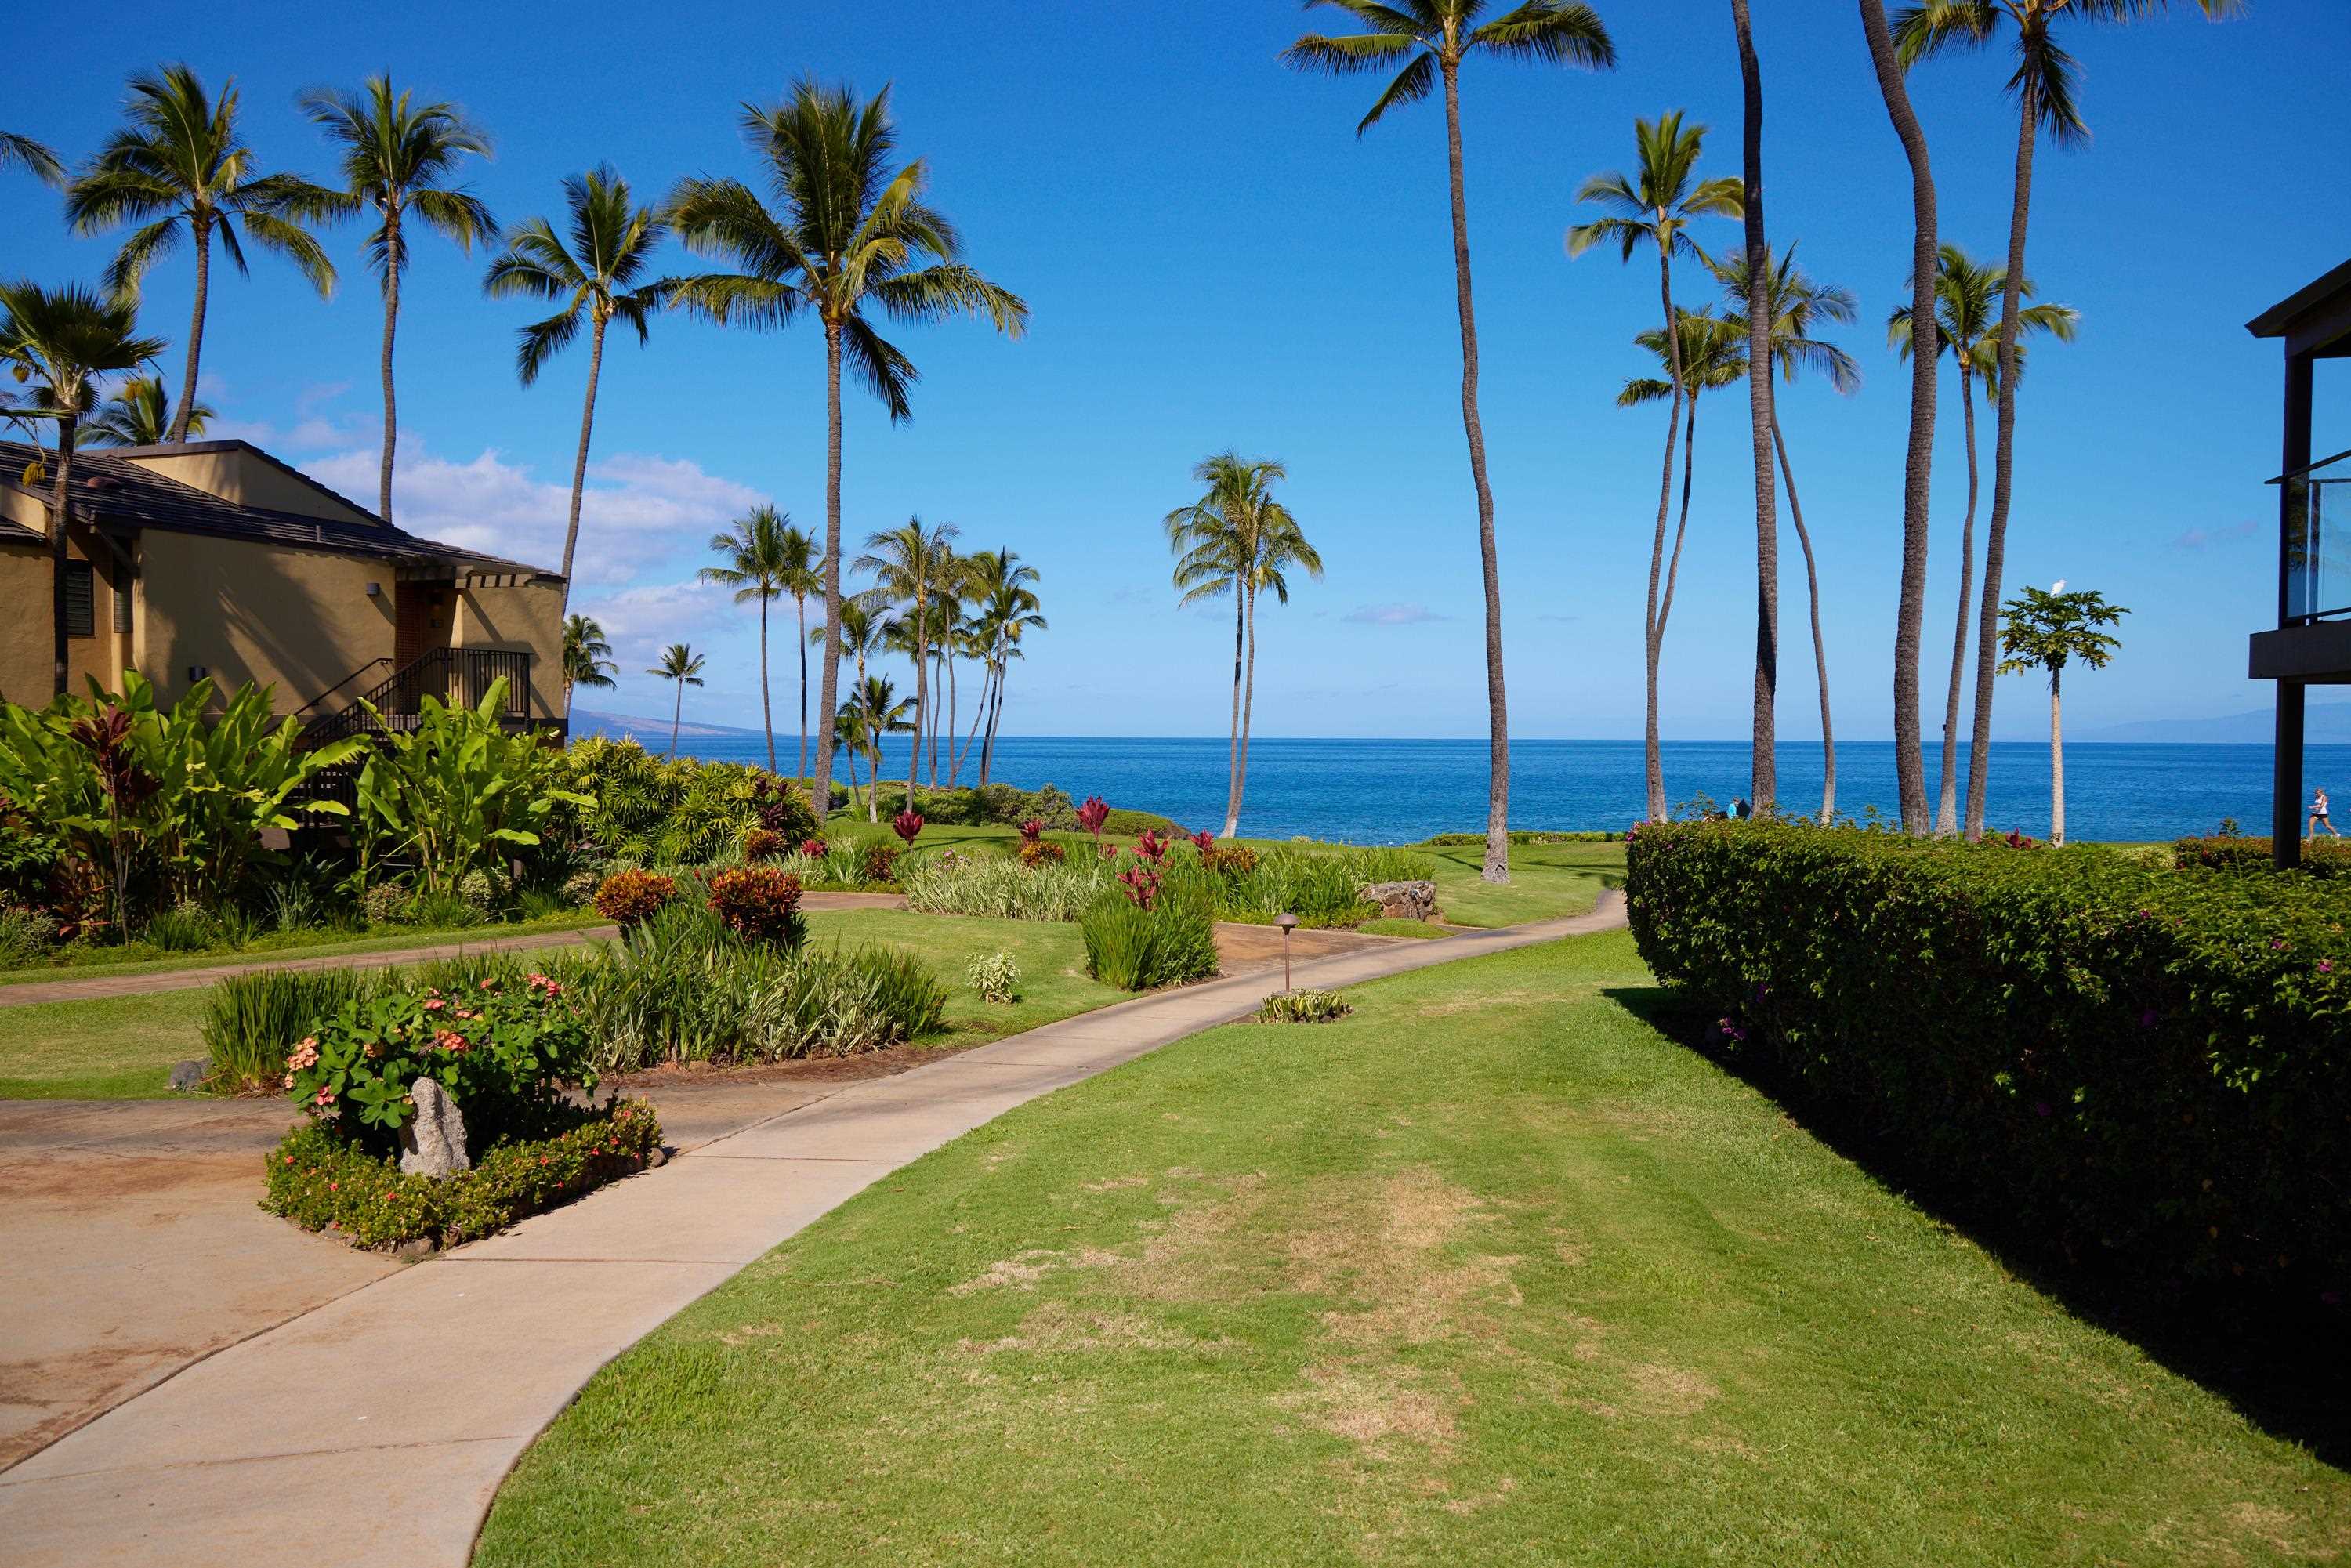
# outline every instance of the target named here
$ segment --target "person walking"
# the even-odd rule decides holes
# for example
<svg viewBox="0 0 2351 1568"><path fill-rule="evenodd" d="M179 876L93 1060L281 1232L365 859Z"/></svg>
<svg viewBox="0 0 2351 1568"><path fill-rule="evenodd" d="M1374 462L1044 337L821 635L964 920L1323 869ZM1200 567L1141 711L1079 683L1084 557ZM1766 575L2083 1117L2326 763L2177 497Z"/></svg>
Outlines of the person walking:
<svg viewBox="0 0 2351 1568"><path fill-rule="evenodd" d="M2306 828L2306 836L2314 839L2320 827L2324 826L2329 835L2339 839L2343 836L2333 828L2330 818L2330 801L2326 791L2322 787L2314 791L2312 808Z"/></svg>

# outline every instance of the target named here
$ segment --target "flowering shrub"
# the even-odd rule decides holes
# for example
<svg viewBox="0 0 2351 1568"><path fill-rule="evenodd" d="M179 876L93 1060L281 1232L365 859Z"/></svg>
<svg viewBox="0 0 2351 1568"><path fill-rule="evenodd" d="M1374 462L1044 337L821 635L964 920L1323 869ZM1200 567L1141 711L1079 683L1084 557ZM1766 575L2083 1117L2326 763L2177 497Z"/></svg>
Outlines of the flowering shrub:
<svg viewBox="0 0 2351 1568"><path fill-rule="evenodd" d="M810 836L801 841L799 851L799 856L812 860L823 860L831 853L831 848L828 841L820 837Z"/></svg>
<svg viewBox="0 0 2351 1568"><path fill-rule="evenodd" d="M298 1128L266 1155L265 1207L311 1231L330 1230L362 1248L386 1248L421 1237L452 1244L482 1237L645 1166L661 1146L661 1131L653 1106L642 1101L622 1101L594 1112L553 1136L498 1145L481 1153L472 1169L441 1179L400 1173L395 1157L370 1152L332 1127L316 1124Z"/></svg>
<svg viewBox="0 0 2351 1568"><path fill-rule="evenodd" d="M860 868L860 881L869 884L885 884L894 881L896 864L901 852L897 847L878 841L865 846Z"/></svg>
<svg viewBox="0 0 2351 1568"><path fill-rule="evenodd" d="M798 876L771 866L747 866L721 871L710 878L707 906L735 934L749 942L795 948L805 939L806 924L799 910L803 887Z"/></svg>
<svg viewBox="0 0 2351 1568"><path fill-rule="evenodd" d="M990 954L974 954L967 966L967 980L970 988L984 1000L992 1003L1008 1005L1015 1000L1021 976L1019 968L1008 953L999 950Z"/></svg>
<svg viewBox="0 0 2351 1568"><path fill-rule="evenodd" d="M1920 842L1887 834L1752 822L1646 824L1630 844L1626 891L1633 930L1647 964L1708 1020L1719 1049L1757 1055L1810 1100L1866 1129L1918 1180L1982 1211L2043 1253L2102 1259L2141 1278L2291 1281L2322 1292L2351 1287L2351 1192L2336 1176L2351 1165L2351 1082L2341 1047L2351 1035L2351 913L2335 883L2313 878L2166 871L2094 846L2033 850Z"/></svg>
<svg viewBox="0 0 2351 1568"><path fill-rule="evenodd" d="M891 825L894 833L908 845L912 845L923 830L925 819L918 812L908 810L902 811L893 818Z"/></svg>
<svg viewBox="0 0 2351 1568"><path fill-rule="evenodd" d="M746 862L756 862L769 860L778 853L784 842L783 836L765 828L752 828L745 831L742 838L742 851Z"/></svg>
<svg viewBox="0 0 2351 1568"><path fill-rule="evenodd" d="M2184 868L2256 873L2274 871L2273 841L2269 837L2224 836L2180 839L2173 845L2178 864ZM2351 876L2351 842L2314 839L2302 845L2301 872L2314 877Z"/></svg>
<svg viewBox="0 0 2351 1568"><path fill-rule="evenodd" d="M1061 864L1065 859L1065 852L1061 845L1036 837L1024 837L1018 851L1018 860L1022 866L1032 871L1046 864Z"/></svg>
<svg viewBox="0 0 2351 1568"><path fill-rule="evenodd" d="M1092 796L1086 800L1077 813L1080 826L1095 839L1098 843L1104 825L1108 821L1111 810L1100 796Z"/></svg>
<svg viewBox="0 0 2351 1568"><path fill-rule="evenodd" d="M676 885L673 877L642 870L623 870L606 878L598 890L594 902L598 914L625 927L643 920L675 896Z"/></svg>
<svg viewBox="0 0 2351 1568"><path fill-rule="evenodd" d="M390 1148L415 1111L410 1087L418 1077L434 1077L458 1104L472 1139L485 1144L502 1130L559 1101L567 1089L593 1087L586 1031L562 997L564 987L543 974L533 973L519 986L491 976L465 989L383 992L349 1001L295 1044L286 1060L285 1090L317 1120L337 1124L348 1137L379 1150Z"/></svg>
<svg viewBox="0 0 2351 1568"><path fill-rule="evenodd" d="M410 917L413 905L413 900L409 889L398 883L386 882L369 886L361 896L360 902L363 917L370 925L402 924Z"/></svg>

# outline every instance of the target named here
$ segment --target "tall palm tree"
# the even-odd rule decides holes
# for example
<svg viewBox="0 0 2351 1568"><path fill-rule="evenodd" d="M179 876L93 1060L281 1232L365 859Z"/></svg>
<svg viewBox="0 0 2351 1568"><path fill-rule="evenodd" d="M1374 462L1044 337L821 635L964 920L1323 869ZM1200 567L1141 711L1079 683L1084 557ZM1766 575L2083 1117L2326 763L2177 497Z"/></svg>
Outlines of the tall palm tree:
<svg viewBox="0 0 2351 1568"><path fill-rule="evenodd" d="M918 373L909 359L873 328L869 307L897 321L924 322L957 315L984 315L1003 333L1017 338L1025 331L1028 305L960 260L961 237L947 218L923 200L928 169L921 159L892 171L897 139L885 90L861 105L850 91L804 79L776 107L744 106L741 127L763 165L769 203L741 182L696 176L681 182L669 200L671 220L690 250L727 258L738 270L674 280L674 302L718 323L776 329L804 311L815 315L824 335L827 372L827 490L823 570L826 622L820 680L820 711L836 711L841 653L841 383L843 366L884 404L893 423L911 417L910 392ZM831 731L819 729L815 777L830 779Z"/></svg>
<svg viewBox="0 0 2351 1568"><path fill-rule="evenodd" d="M1603 244L1614 244L1628 264L1644 243L1656 248L1660 270L1660 340L1667 354L1672 404L1666 440L1645 622L1646 701L1645 751L1646 805L1650 821L1663 820L1667 812L1662 770L1656 687L1664 627L1661 611L1667 518L1670 511L1675 447L1687 391L1671 282L1673 262L1677 256L1708 264L1708 256L1687 230L1701 216L1740 214L1742 187L1729 177L1699 181L1695 172L1708 128L1684 124L1682 110L1664 112L1654 121L1635 120L1636 173L1611 172L1593 176L1579 190L1576 200L1603 207L1605 216L1569 228L1564 244L1571 258Z"/></svg>
<svg viewBox="0 0 2351 1568"><path fill-rule="evenodd" d="M53 187L63 187L68 181L64 165L53 149L31 137L0 131L0 172L20 166L44 183Z"/></svg>
<svg viewBox="0 0 2351 1568"><path fill-rule="evenodd" d="M1486 0L1401 0L1394 6L1373 0L1308 0L1345 12L1368 30L1336 37L1310 33L1285 50L1284 60L1297 68L1343 76L1399 68L1357 125L1358 138L1394 107L1423 99L1441 86L1445 108L1454 269L1462 363L1462 416L1478 510L1483 591L1489 728L1489 801L1482 877L1488 883L1507 883L1509 767L1507 706L1500 620L1500 593L1494 515L1479 400L1479 365L1469 258L1458 80L1461 65L1474 54L1594 68L1614 67L1614 48L1595 10L1578 0L1529 0L1480 25Z"/></svg>
<svg viewBox="0 0 2351 1568"><path fill-rule="evenodd" d="M448 183L465 156L490 154L488 135L466 120L461 108L446 102L416 103L411 91L395 92L387 75L368 78L357 94L316 88L300 94L298 103L338 152L345 189L309 205L319 215L340 218L372 210L377 223L365 240L369 259L380 280L385 309L380 363L383 408L378 513L391 522L396 439L396 406L393 363L402 275L409 266L408 223L411 217L471 253L475 242L489 243L499 228L486 204L462 186Z"/></svg>
<svg viewBox="0 0 2351 1568"><path fill-rule="evenodd" d="M788 515L765 503L732 524L731 530L712 535L707 548L721 557L721 564L700 569L699 580L733 589L736 603L757 602L759 612L759 656L763 716L769 773L777 771L769 689L768 610L773 601L789 591L792 559L786 536L792 531Z"/></svg>
<svg viewBox="0 0 2351 1568"><path fill-rule="evenodd" d="M1750 296L1734 308L1749 329L1748 359L1752 466L1756 496L1758 630L1752 719L1750 796L1754 811L1767 816L1776 810L1776 698L1778 655L1778 535L1771 433L1777 425L1771 374L1771 313L1767 292L1771 258L1765 224L1761 158L1762 87L1748 0L1731 0L1734 30L1742 78L1742 212Z"/></svg>
<svg viewBox="0 0 2351 1568"><path fill-rule="evenodd" d="M2022 329L2022 287L2026 277L2026 246L2036 141L2044 132L2060 146L2085 141L2089 131L2076 106L2076 61L2053 35L2057 21L2069 14L2088 22L2127 23L2168 12L2168 0L1926 0L1898 15L1894 28L1896 50L1905 68L1948 48L1980 46L2000 31L2003 21L2013 26L2016 66L2006 85L2018 100L2019 115L2009 240L1997 336L1996 423L1992 499L1986 534L1966 820L1968 837L1980 838L1988 779L1996 635L2012 484L2016 382L2014 354ZM2206 19L2219 21L2242 12L2244 0L2195 0ZM1923 279L1913 308L1922 317L1931 313ZM1914 264L1923 269L1929 264L1923 254Z"/></svg>
<svg viewBox="0 0 2351 1568"><path fill-rule="evenodd" d="M613 650L601 623L590 616L575 613L568 616L564 623L562 666L568 715L571 692L576 685L607 690L615 687Z"/></svg>
<svg viewBox="0 0 2351 1568"><path fill-rule="evenodd" d="M186 408L184 420L178 418L161 375L133 375L80 427L80 444L89 446L146 446L202 435L218 412L202 400Z"/></svg>
<svg viewBox="0 0 2351 1568"><path fill-rule="evenodd" d="M1847 395L1860 384L1859 368L1844 350L1811 336L1814 321L1850 322L1857 308L1853 294L1843 287L1818 284L1795 267L1792 244L1767 271L1763 298L1769 319L1768 353L1784 379L1792 382L1800 369L1810 367L1825 375L1835 391ZM1805 559L1812 638L1814 650L1823 753L1823 782L1819 821L1825 825L1834 819L1836 787L1836 760L1816 558L1806 527L1775 399L1770 433L1784 480L1791 518ZM1740 328L1748 324L1747 305L1751 296L1750 271L1743 257L1727 258L1718 271Z"/></svg>
<svg viewBox="0 0 2351 1568"><path fill-rule="evenodd" d="M1011 659L1022 657L1018 645L1024 632L1048 628L1035 588L1041 575L1009 549L977 552L967 559L967 591L977 605L972 622L973 635L983 664L983 681L973 733L985 737L979 758L978 782L983 786L988 781L996 736L1001 712L1007 667Z"/></svg>
<svg viewBox="0 0 2351 1568"><path fill-rule="evenodd" d="M2065 591L2063 579L2045 591L2027 586L2020 597L2005 605L1998 674L2018 674L2043 668L2049 675L2052 768L2052 843L2063 845L2065 834L2061 689L2063 668L2074 660L2092 669L2104 668L2120 641L2096 629L2116 623L2129 610L2107 602L2095 591Z"/></svg>
<svg viewBox="0 0 2351 1568"><path fill-rule="evenodd" d="M1677 331L1670 346L1664 332L1652 328L1635 335L1635 344L1651 351L1679 382L1683 467L1681 501L1660 595L1653 618L1658 662L1677 583L1677 570L1687 530L1692 492L1697 406L1700 392L1732 386L1747 377L1746 336L1743 325L1714 317L1709 307L1694 312L1677 307ZM1630 378L1615 399L1621 408L1677 398L1676 379Z"/></svg>
<svg viewBox="0 0 2351 1568"><path fill-rule="evenodd" d="M687 643L673 643L665 649L661 664L648 670L647 674L676 683L676 694L674 707L673 732L668 756L674 758L681 727L683 692L688 685L699 687L705 684L701 676L705 662L705 657L693 652Z"/></svg>
<svg viewBox="0 0 2351 1568"><path fill-rule="evenodd" d="M295 175L263 175L235 121L240 99L232 78L215 102L189 66L173 64L158 72L135 72L130 78L125 126L111 136L85 172L67 187L66 215L76 234L89 235L137 222L107 270L108 286L135 304L147 269L185 240L193 246L195 276L178 407L189 416L173 420L164 439L184 441L193 413L208 306L210 266L214 238L241 275L247 271L238 225L247 239L291 261L323 298L331 294L336 276L332 262L299 219L322 193Z"/></svg>
<svg viewBox="0 0 2351 1568"><path fill-rule="evenodd" d="M144 368L164 349L163 340L136 335L135 306L120 297L107 298L86 287L70 285L52 289L26 280L0 286L0 361L21 379L39 381L39 402L21 413L57 420L57 461L48 530L52 570L53 693L62 695L68 688L68 625L67 597L68 507L79 418L103 378Z"/></svg>
<svg viewBox="0 0 2351 1568"><path fill-rule="evenodd" d="M777 555L781 566L781 591L794 599L799 620L799 747L796 767L799 777L809 778L809 706L807 601L810 595L822 592L822 579L819 570L815 542L807 531L789 523L788 515Z"/></svg>
<svg viewBox="0 0 2351 1568"><path fill-rule="evenodd" d="M1897 790L1902 825L1907 832L1924 835L1929 829L1920 739L1919 678L1929 525L1929 507L1937 386L1930 358L1914 360L1905 479L1902 563L1896 620L1893 689ZM1937 200L1927 141L1911 101L1881 0L1857 0L1863 28L1882 99L1910 169L1913 201L1913 311L1928 319L1934 310L1932 276L1938 247Z"/></svg>
<svg viewBox="0 0 2351 1568"><path fill-rule="evenodd" d="M607 326L616 319L636 329L641 345L648 336L647 312L660 302L653 288L630 288L668 232L667 223L650 207L633 206L630 187L608 163L564 181L569 244L545 217L532 217L507 233L506 251L492 261L483 287L492 298L517 296L560 303L556 314L518 329L517 374L525 388L535 382L548 357L572 341L584 318L590 328L590 358L560 571L568 603Z"/></svg>
<svg viewBox="0 0 2351 1568"><path fill-rule="evenodd" d="M2005 290L2001 269L1973 261L1960 246L1947 243L1939 246L1936 279L1936 353L1950 353L1959 371L1968 468L1967 501L1962 522L1959 593L1946 697L1936 831L1948 837L1959 831L1957 784L1958 727L1966 666L1973 578L1973 524L1980 488L1973 386L1980 379L1988 399L1996 395L1999 363L1992 299ZM2028 306L2019 314L2022 330L2048 332L2063 340L2072 340L2078 314L2065 306ZM1906 360L1913 347L1911 306L1897 307L1888 320L1888 340ZM2020 341L2014 351L2018 373L2023 370L2024 348ZM2020 298L2030 298L2035 290L2028 278L2021 286Z"/></svg>
<svg viewBox="0 0 2351 1568"><path fill-rule="evenodd" d="M911 745L904 806L911 811L930 703L928 662L935 627L932 609L944 586L955 574L955 556L951 542L960 532L952 523L925 527L917 517L911 517L905 525L869 535L865 552L853 564L854 570L872 575L879 593L907 607L905 623L915 677L914 703L915 741Z"/></svg>

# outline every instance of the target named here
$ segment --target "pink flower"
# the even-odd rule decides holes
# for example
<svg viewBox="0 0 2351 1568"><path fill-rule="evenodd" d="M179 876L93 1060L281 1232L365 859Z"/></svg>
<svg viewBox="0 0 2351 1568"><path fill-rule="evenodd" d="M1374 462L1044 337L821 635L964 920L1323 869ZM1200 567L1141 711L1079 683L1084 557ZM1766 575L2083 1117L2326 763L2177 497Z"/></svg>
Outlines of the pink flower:
<svg viewBox="0 0 2351 1568"><path fill-rule="evenodd" d="M486 977L479 983L479 988L486 991L495 989L497 981L493 977Z"/></svg>
<svg viewBox="0 0 2351 1568"><path fill-rule="evenodd" d="M460 1053L468 1048L468 1041L464 1036L452 1030L445 1030L435 1032L434 1046L440 1050Z"/></svg>
<svg viewBox="0 0 2351 1568"><path fill-rule="evenodd" d="M447 1004L436 996L429 998L422 1004L423 1010L434 1011L442 1010Z"/></svg>
<svg viewBox="0 0 2351 1568"><path fill-rule="evenodd" d="M313 1098L313 1103L321 1106L330 1103L334 1097L331 1087L322 1085L317 1092Z"/></svg>
<svg viewBox="0 0 2351 1568"><path fill-rule="evenodd" d="M298 1072L316 1063L319 1059L315 1037L307 1037L298 1042L286 1061L289 1070Z"/></svg>

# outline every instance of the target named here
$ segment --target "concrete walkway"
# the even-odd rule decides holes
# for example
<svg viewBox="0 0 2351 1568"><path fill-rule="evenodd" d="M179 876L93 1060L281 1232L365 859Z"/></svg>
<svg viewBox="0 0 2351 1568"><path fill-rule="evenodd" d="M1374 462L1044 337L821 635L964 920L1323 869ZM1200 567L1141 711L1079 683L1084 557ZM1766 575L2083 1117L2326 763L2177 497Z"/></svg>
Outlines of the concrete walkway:
<svg viewBox="0 0 2351 1568"><path fill-rule="evenodd" d="M0 1475L0 1539L19 1568L120 1562L259 1568L273 1564L462 1565L507 1469L596 1370L682 1308L874 1180L1012 1108L1200 1030L1244 1017L1280 983L1275 969L1122 1002L892 1077L852 1082L501 1235L378 1280L187 1368ZM1299 986L1338 987L1624 924L1621 901L1608 894L1593 915L1444 939L1385 944L1298 966Z"/></svg>

